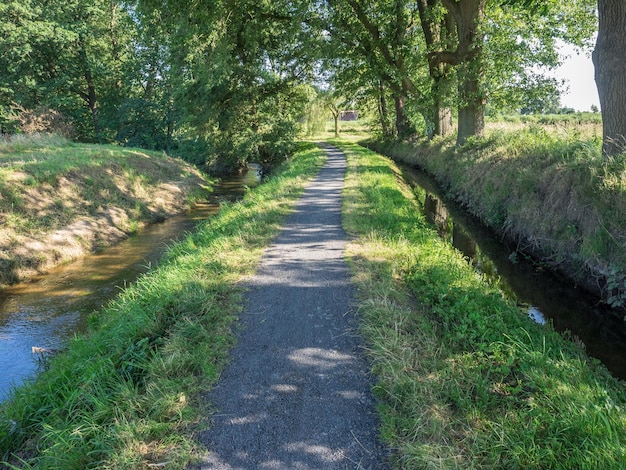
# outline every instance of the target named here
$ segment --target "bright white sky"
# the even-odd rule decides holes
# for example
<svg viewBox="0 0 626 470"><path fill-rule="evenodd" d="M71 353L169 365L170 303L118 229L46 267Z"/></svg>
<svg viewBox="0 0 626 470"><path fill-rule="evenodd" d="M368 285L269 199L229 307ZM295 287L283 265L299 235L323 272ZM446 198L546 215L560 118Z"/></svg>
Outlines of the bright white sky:
<svg viewBox="0 0 626 470"><path fill-rule="evenodd" d="M553 72L555 77L561 79L566 79L569 86L568 92L561 95L561 105L567 107L573 108L577 111L590 111L591 106L595 105L600 109L598 95L594 77L594 69L591 57L590 52L578 52L571 46L565 45L562 50L562 54L570 56L563 61L563 65Z"/></svg>

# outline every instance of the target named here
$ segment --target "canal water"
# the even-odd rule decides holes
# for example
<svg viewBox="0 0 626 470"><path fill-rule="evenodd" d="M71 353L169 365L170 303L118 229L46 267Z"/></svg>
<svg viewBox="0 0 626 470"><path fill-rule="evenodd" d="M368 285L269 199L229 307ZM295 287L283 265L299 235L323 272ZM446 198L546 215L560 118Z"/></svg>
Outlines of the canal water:
<svg viewBox="0 0 626 470"><path fill-rule="evenodd" d="M5 399L11 387L18 385L25 379L35 374L40 366L39 348L48 351L58 350L72 337L85 331L88 316L102 307L120 292L123 287L131 283L157 263L166 250L174 241L193 229L196 224L217 212L221 202L238 200L245 194L246 188L258 184L261 177L260 168L252 165L250 170L240 175L223 179L215 188L210 199L187 213L168 219L162 223L151 225L119 244L89 255L53 270L26 283L19 284L0 291L0 400Z"/></svg>
<svg viewBox="0 0 626 470"><path fill-rule="evenodd" d="M526 308L530 318L539 323L551 322L557 331L568 332L583 343L589 355L601 360L614 376L626 380L626 323L621 316L600 302L598 298L577 287L571 282L545 270L516 252L515 248L506 244L471 216L443 197L435 182L423 172L410 167L402 167L405 180L412 186L425 215L430 222L435 225L439 234L461 252L474 267L492 282L497 283L504 292Z"/></svg>

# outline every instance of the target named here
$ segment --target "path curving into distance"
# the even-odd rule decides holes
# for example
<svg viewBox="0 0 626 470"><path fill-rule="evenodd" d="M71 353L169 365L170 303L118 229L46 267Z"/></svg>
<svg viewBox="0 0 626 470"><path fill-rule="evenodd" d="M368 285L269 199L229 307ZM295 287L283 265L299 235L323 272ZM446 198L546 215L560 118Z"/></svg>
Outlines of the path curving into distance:
<svg viewBox="0 0 626 470"><path fill-rule="evenodd" d="M243 327L229 365L208 397L215 411L210 418L210 428L199 434L199 440L208 447L210 454L198 468L219 470L294 469L386 469L387 452L378 439L379 423L371 390L373 384L368 365L363 356L352 304L355 293L344 257L346 238L341 222L341 195L346 167L346 158L337 148L324 146L329 159L316 178L312 181L275 241L266 251L257 274L250 280L245 309L240 319Z"/></svg>

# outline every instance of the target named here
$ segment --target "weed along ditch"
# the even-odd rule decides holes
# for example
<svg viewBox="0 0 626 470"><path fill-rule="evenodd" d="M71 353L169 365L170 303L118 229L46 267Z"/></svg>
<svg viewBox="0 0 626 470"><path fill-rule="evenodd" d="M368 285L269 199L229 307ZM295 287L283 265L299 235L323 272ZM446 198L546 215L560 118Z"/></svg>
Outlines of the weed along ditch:
<svg viewBox="0 0 626 470"><path fill-rule="evenodd" d="M509 246L469 215L444 198L433 180L420 170L402 165L403 175L414 191L427 219L436 226L438 233L460 251L470 263L490 281L497 284L509 296L528 309L529 317L540 323L551 322L556 330L583 342L588 353L602 362L617 378L626 379L626 322L592 295L516 253L515 247Z"/></svg>
<svg viewBox="0 0 626 470"><path fill-rule="evenodd" d="M61 348L69 338L84 331L87 325L89 315L104 305L119 293L122 287L132 282L157 263L171 242L192 229L196 224L217 212L221 201L231 201L242 197L247 187L256 186L261 180L260 168L252 165L246 173L223 179L216 187L209 202L199 204L191 211L150 226L120 243L57 268L28 282L15 285L0 291L0 386L0 401L5 399L9 390L37 372L38 368L45 367L46 356Z"/></svg>

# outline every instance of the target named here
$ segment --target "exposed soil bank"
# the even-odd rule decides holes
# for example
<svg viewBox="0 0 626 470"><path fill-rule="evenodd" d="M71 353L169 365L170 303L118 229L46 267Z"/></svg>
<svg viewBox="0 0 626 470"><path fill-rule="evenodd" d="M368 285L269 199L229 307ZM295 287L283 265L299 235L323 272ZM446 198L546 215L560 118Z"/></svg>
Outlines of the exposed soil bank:
<svg viewBox="0 0 626 470"><path fill-rule="evenodd" d="M446 140L408 144L393 142L368 142L369 147L394 159L420 168L433 176L447 194L498 234L517 246L519 252L529 255L543 265L571 279L577 284L616 308L623 307L626 296L625 276L626 230L620 212L626 205L626 195L622 189L624 170L622 164L615 168L617 162L602 162L581 153L571 142L564 142L561 149L528 154L508 142L521 137L512 135L496 135L479 142L472 142L460 148L455 148Z"/></svg>
<svg viewBox="0 0 626 470"><path fill-rule="evenodd" d="M0 219L2 226L0 233L0 286L18 282L97 249L115 244L147 224L159 221L186 210L201 193L210 191L210 183L198 170L182 161L159 153L125 149L112 146L80 145L63 142L61 146L46 146L8 151L0 147Z"/></svg>

